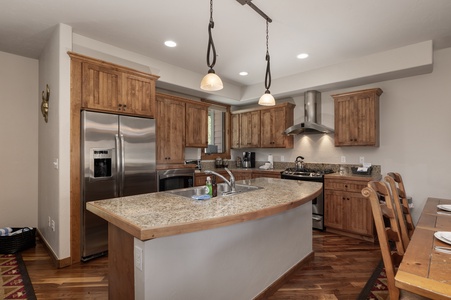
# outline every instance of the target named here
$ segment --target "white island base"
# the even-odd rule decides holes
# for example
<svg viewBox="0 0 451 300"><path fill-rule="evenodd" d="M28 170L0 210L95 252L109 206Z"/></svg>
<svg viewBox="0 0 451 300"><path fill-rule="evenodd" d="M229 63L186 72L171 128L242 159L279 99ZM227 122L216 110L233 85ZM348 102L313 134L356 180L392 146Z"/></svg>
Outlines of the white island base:
<svg viewBox="0 0 451 300"><path fill-rule="evenodd" d="M134 293L135 299L184 299L222 299L226 300L251 299L264 297L266 292L274 292L267 289L303 262L312 258L312 206L310 201L295 208L271 216L223 227L153 239L145 241L134 238ZM110 244L110 251L116 247ZM142 262L138 259L142 252ZM111 300L118 294L109 296Z"/></svg>

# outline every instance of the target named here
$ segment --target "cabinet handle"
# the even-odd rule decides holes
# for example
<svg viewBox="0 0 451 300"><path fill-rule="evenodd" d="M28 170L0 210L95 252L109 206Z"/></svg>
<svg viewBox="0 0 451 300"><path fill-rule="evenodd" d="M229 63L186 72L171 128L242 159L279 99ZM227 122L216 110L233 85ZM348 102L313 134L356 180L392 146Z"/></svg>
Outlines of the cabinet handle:
<svg viewBox="0 0 451 300"><path fill-rule="evenodd" d="M123 111L125 111L127 107L128 106L124 104L123 107Z"/></svg>
<svg viewBox="0 0 451 300"><path fill-rule="evenodd" d="M118 110L122 110L122 104L118 104Z"/></svg>

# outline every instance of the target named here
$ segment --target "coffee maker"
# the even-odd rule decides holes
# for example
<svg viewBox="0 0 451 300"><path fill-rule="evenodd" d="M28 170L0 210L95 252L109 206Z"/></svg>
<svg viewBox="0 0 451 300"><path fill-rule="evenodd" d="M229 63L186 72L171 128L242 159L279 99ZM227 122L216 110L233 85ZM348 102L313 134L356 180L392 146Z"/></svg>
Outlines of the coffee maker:
<svg viewBox="0 0 451 300"><path fill-rule="evenodd" d="M243 160L242 167L245 168L255 168L255 152L243 152Z"/></svg>

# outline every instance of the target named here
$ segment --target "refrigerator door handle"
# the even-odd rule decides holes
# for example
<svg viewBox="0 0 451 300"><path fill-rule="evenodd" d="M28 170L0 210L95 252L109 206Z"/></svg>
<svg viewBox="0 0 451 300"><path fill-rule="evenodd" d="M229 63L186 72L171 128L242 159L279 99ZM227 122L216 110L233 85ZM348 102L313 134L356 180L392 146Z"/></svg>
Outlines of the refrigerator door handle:
<svg viewBox="0 0 451 300"><path fill-rule="evenodd" d="M124 193L125 179L125 155L124 138L123 134L120 134L121 148L121 158L120 165L121 163L120 180L120 197L122 197Z"/></svg>
<svg viewBox="0 0 451 300"><path fill-rule="evenodd" d="M116 151L116 177L119 178L120 174L124 173L122 171L121 154L121 145L118 134L115 135ZM122 187L121 185L122 177L120 177L121 178L120 180L116 179L117 183L117 186L116 197L118 197L122 196Z"/></svg>

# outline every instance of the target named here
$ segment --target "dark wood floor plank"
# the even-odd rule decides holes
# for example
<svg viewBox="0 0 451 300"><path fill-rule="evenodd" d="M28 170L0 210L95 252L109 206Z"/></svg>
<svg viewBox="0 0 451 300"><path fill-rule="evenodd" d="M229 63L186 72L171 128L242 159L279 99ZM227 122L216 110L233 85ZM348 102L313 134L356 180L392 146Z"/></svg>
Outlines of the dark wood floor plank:
<svg viewBox="0 0 451 300"><path fill-rule="evenodd" d="M379 245L372 243L338 235L314 230L313 235L313 246L315 255L313 260L295 272L289 279L269 300L334 300L355 300L381 259ZM53 265L51 260L42 243L38 242L37 247L21 252L38 299L46 300L73 299L86 299L91 300L108 299L108 257L97 258L86 263L78 263L62 269L56 269Z"/></svg>

